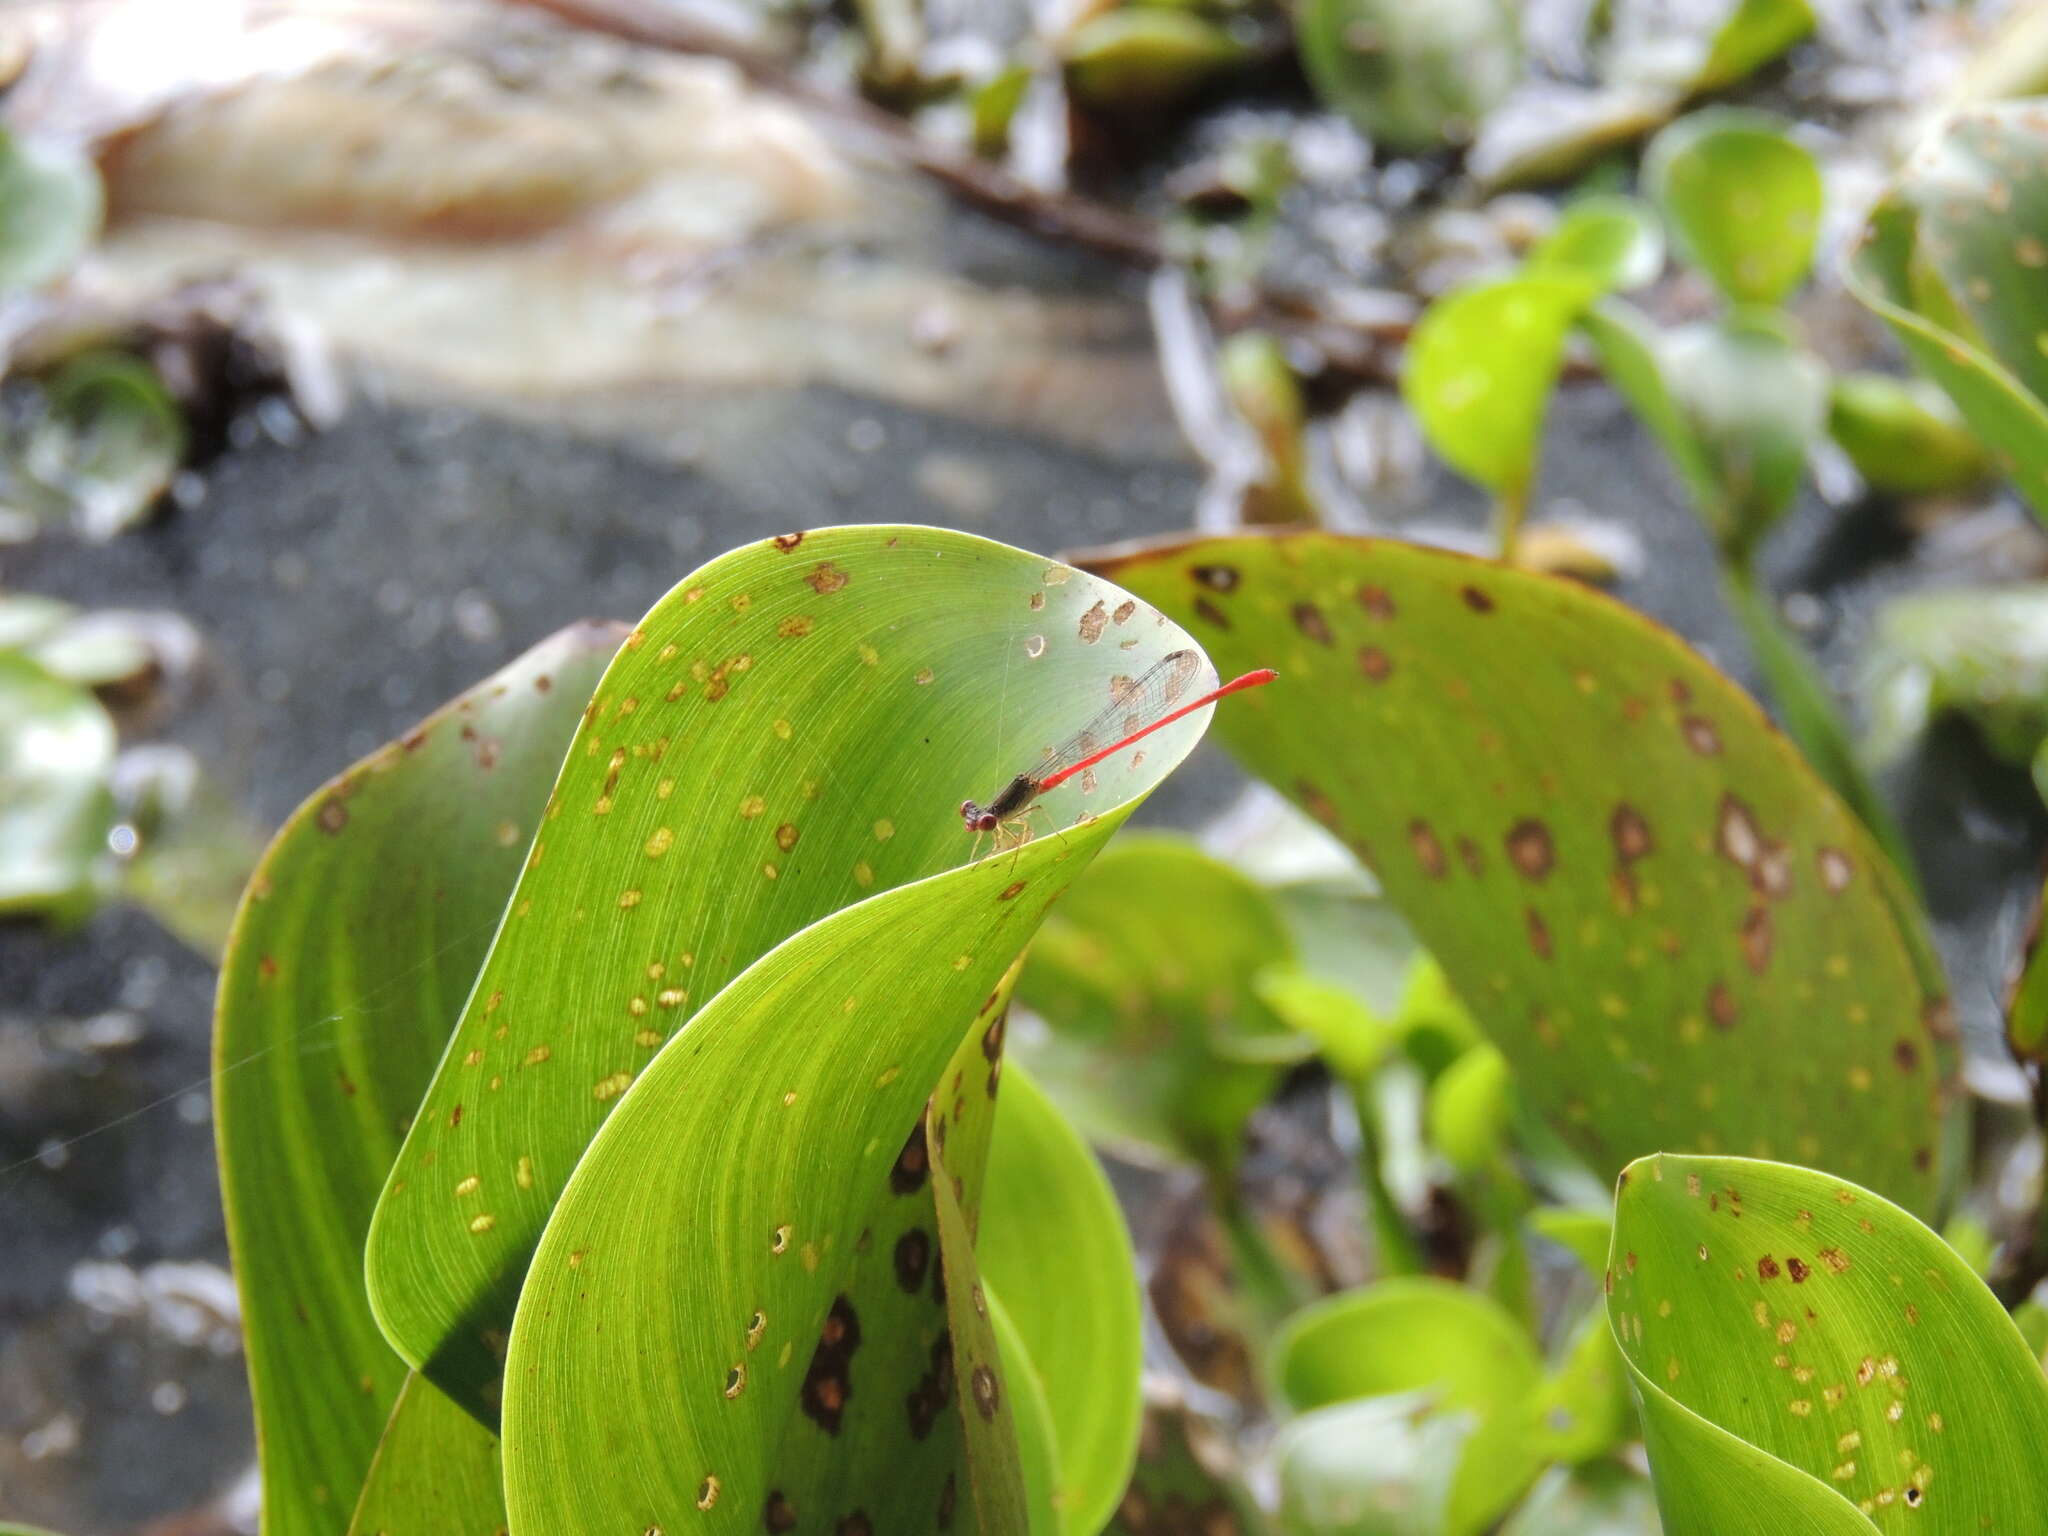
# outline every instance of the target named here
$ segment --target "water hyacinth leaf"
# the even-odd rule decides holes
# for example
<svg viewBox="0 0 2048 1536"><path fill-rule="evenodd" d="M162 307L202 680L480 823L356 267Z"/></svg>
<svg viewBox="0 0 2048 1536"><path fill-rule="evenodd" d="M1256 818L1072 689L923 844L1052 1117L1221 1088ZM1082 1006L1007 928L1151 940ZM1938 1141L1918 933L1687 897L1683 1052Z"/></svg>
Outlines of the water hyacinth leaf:
<svg viewBox="0 0 2048 1536"><path fill-rule="evenodd" d="M153 370L141 360L116 352L88 353L67 361L47 384L48 415L28 444L26 463L33 474L68 497L79 533L91 540L106 541L141 520L169 486L185 451L185 429L182 415Z"/></svg>
<svg viewBox="0 0 2048 1536"><path fill-rule="evenodd" d="M88 156L70 147L27 141L10 134L0 134L0 290L36 287L68 273L96 237L104 214L104 193L98 171Z"/></svg>
<svg viewBox="0 0 2048 1536"><path fill-rule="evenodd" d="M1543 1206L1529 1213L1528 1222L1534 1232L1566 1249L1596 1279L1604 1274L1607 1253L1611 1244L1611 1216L1608 1211L1560 1206Z"/></svg>
<svg viewBox="0 0 2048 1536"><path fill-rule="evenodd" d="M1726 555L1745 565L1759 542L1788 512L1803 482L1807 450L1824 429L1830 384L1825 366L1796 343L1773 315L1748 311L1717 323L1689 326L1668 334L1660 350L1660 365L1669 394L1715 489L1712 499L1698 508Z"/></svg>
<svg viewBox="0 0 2048 1536"><path fill-rule="evenodd" d="M2028 766L2048 737L2048 584L2018 584L2000 588L1964 588L1906 595L1886 603L1878 614L1865 680L1873 753L1880 762L1893 761L1936 717L1953 712L1970 722L1992 755L2015 766Z"/></svg>
<svg viewBox="0 0 2048 1536"><path fill-rule="evenodd" d="M0 914L44 913L63 918L80 916L93 904L106 854L106 836L114 815L107 781L116 745L114 725L90 691L56 677L27 655L0 651Z"/></svg>
<svg viewBox="0 0 2048 1536"><path fill-rule="evenodd" d="M1665 337L1632 305L1610 297L1596 302L1579 317L1579 328L1592 344L1603 374L1663 447L1686 493L1704 516L1719 503L1720 489L1714 467L1668 383L1664 355Z"/></svg>
<svg viewBox="0 0 2048 1536"><path fill-rule="evenodd" d="M506 1528L498 1439L423 1377L407 1375L367 1475L348 1530L350 1536L496 1536Z"/></svg>
<svg viewBox="0 0 2048 1536"><path fill-rule="evenodd" d="M1473 1536L1482 1528L1457 1507L1456 1481L1472 1464L1473 1417L1468 1413L1439 1413L1427 1392L1341 1402L1304 1414L1285 1425L1276 1438L1273 1455L1279 1486L1279 1529L1287 1536Z"/></svg>
<svg viewBox="0 0 2048 1536"><path fill-rule="evenodd" d="M1556 1467L1546 1472L1502 1529L1501 1536L1634 1536L1661 1536L1654 1491L1647 1477L1616 1459L1572 1467Z"/></svg>
<svg viewBox="0 0 2048 1536"><path fill-rule="evenodd" d="M1513 1089L1510 1065L1497 1049L1482 1044L1464 1053L1431 1084L1426 1110L1426 1122L1430 1144L1459 1172L1470 1174L1489 1168L1505 1149L1513 1111Z"/></svg>
<svg viewBox="0 0 2048 1536"><path fill-rule="evenodd" d="M1628 1371L1608 1325L1603 1305L1596 1301L1568 1336L1562 1359L1544 1379L1532 1411L1534 1436L1545 1458L1575 1465L1610 1454L1635 1435Z"/></svg>
<svg viewBox="0 0 2048 1536"><path fill-rule="evenodd" d="M1457 470L1504 498L1521 498L1535 475L1544 418L1572 324L1603 287L1601 280L1580 271L1550 270L1479 282L1450 293L1429 307L1411 336L1401 382L1403 395L1433 448Z"/></svg>
<svg viewBox="0 0 2048 1536"><path fill-rule="evenodd" d="M1184 98L1247 58L1246 49L1228 30L1190 10L1130 7L1103 12L1080 25L1067 40L1063 54L1069 86L1076 98L1108 109L1157 109Z"/></svg>
<svg viewBox="0 0 2048 1536"><path fill-rule="evenodd" d="M2035 906L2004 1002L2007 1044L2021 1061L2048 1061L2048 957L2041 942L2044 930L2044 908L2048 908L2048 886L2035 900ZM2036 781L2038 787L2043 781L2037 765Z"/></svg>
<svg viewBox="0 0 2048 1536"><path fill-rule="evenodd" d="M1823 200L1822 174L1812 155L1788 136L1785 123L1769 114L1747 109L1709 108L1682 119L1659 132L1644 155L1644 186L1670 223L1681 254L1704 271L1732 303L1776 304L1803 282L1811 266Z"/></svg>
<svg viewBox="0 0 2048 1536"><path fill-rule="evenodd" d="M1337 1076L1353 1083L1368 1079L1397 1043L1393 1026L1378 1017L1353 991L1293 965L1274 965L1260 972L1253 980L1258 995L1288 1029L1314 1042L1316 1050Z"/></svg>
<svg viewBox="0 0 2048 1536"><path fill-rule="evenodd" d="M996 1338L1001 1380L1007 1385L1010 1428L1015 1437L1015 1450L1023 1485L1021 1505L1025 1513L1024 1530L1054 1531L1062 1527L1055 1502L1060 1475L1057 1464L1055 1417L1030 1353L993 1283L983 1280L983 1301Z"/></svg>
<svg viewBox="0 0 2048 1536"><path fill-rule="evenodd" d="M1966 490L1994 473L1990 455L1945 393L1926 380L1863 372L1840 375L1834 380L1829 405L1828 432L1873 490L1900 495L1922 495Z"/></svg>
<svg viewBox="0 0 2048 1536"><path fill-rule="evenodd" d="M1129 1479L1141 1422L1142 1327L1135 1259L1115 1195L1091 1151L1020 1066L1005 1066L982 1200L975 1256L985 1281L1002 1300L1038 1394L1046 1403L1058 1528L1072 1536L1093 1536L1112 1514Z"/></svg>
<svg viewBox="0 0 2048 1536"><path fill-rule="evenodd" d="M1631 1363L1630 1372L1640 1397L1645 1449L1651 1465L1663 1536L1867 1536L1872 1523L1824 1482L1730 1434L1661 1393Z"/></svg>
<svg viewBox="0 0 2048 1536"><path fill-rule="evenodd" d="M1542 1461L1532 1419L1543 1383L1541 1361L1527 1332L1503 1307L1481 1292L1436 1279L1394 1278L1314 1304L1296 1315L1273 1343L1277 1389L1298 1410L1413 1392L1424 1393L1432 1409L1471 1414L1470 1432L1448 1492L1445 1519L1450 1532L1478 1531L1503 1514L1539 1471Z"/></svg>
<svg viewBox="0 0 2048 1536"><path fill-rule="evenodd" d="M1444 0L1425 6L1397 0L1307 0L1296 23L1297 45L1312 87L1326 105L1346 115L1371 138L1393 151L1408 152L1469 140L1485 115L1505 96L1520 75L1520 35L1515 9L1499 0Z"/></svg>
<svg viewBox="0 0 2048 1536"><path fill-rule="evenodd" d="M1314 814L1361 855L1514 1069L1518 1093L1599 1173L1668 1144L1782 1153L1825 1163L1920 1208L1932 1202L1953 1030L1936 966L1909 897L1865 831L1737 688L1665 629L1581 585L1400 543L1316 533L1167 541L1093 557L1091 564L1188 622L1224 666L1255 657L1282 670L1288 686L1249 694L1217 723L1225 742L1253 770Z"/></svg>
<svg viewBox="0 0 2048 1536"><path fill-rule="evenodd" d="M1044 925L1018 984L1018 998L1048 1023L1048 1036L1018 1043L1020 1054L1059 1105L1096 1140L1137 1142L1224 1172L1235 1167L1243 1125L1278 1082L1279 1065L1305 1057L1311 1043L1291 1032L1258 994L1257 979L1267 967L1293 959L1293 943L1269 893L1185 839L1153 833L1125 838L1082 880Z"/></svg>
<svg viewBox="0 0 2048 1536"><path fill-rule="evenodd" d="M1673 1533L1803 1529L1790 1519L1765 1526L1741 1511L1759 1492L1725 1476L1743 1462L1784 1490L1790 1509L1821 1502L1805 1488L1818 1488L1852 1523L1839 1527L1966 1532L1998 1528L2020 1511L2048 1509L2048 1465L2034 1452L2048 1435L2048 1381L2004 1309L1962 1260L1912 1215L1868 1190L1810 1169L1744 1159L1658 1155L1626 1169L1618 1193L1608 1317L1635 1374L1661 1506ZM1816 1511L1812 1530L1837 1528Z"/></svg>
<svg viewBox="0 0 2048 1536"><path fill-rule="evenodd" d="M1582 272L1598 278L1604 288L1610 291L1638 288L1656 279L1664 264L1663 230L1653 211L1637 199L1611 194L1595 194L1575 200L1564 209L1556 227L1530 254L1524 270L1539 271L1558 269Z"/></svg>
<svg viewBox="0 0 2048 1536"><path fill-rule="evenodd" d="M1808 0L1735 0L1722 24L1713 35L1707 54L1689 83L1693 92L1703 94L1720 90L1740 82L1814 31L1816 17Z"/></svg>
<svg viewBox="0 0 2048 1536"><path fill-rule="evenodd" d="M1667 88L1604 84L1590 89L1532 78L1519 84L1486 119L1465 158L1465 169L1489 192L1569 181L1662 126L1682 107L1681 97Z"/></svg>
<svg viewBox="0 0 2048 1536"><path fill-rule="evenodd" d="M504 1415L508 1502L515 1528L575 1532L684 1528L704 1509L777 1532L855 1519L876 1530L943 1526L973 1505L984 1527L1021 1529L1015 1446L1002 1456L1005 1384L988 1322L942 1260L934 1221L956 1226L949 1247L977 1222L978 1175L951 1166L993 1123L1005 1005L1001 979L1049 905L1131 810L1129 800L1089 823L993 860L901 886L807 926L728 985L646 1066L578 1163L535 1252L511 1336ZM1159 753L1164 764L1192 745L1185 736Z"/></svg>
<svg viewBox="0 0 2048 1536"><path fill-rule="evenodd" d="M825 530L768 541L723 556L681 583L628 639L587 709L503 925L398 1160L370 1235L368 1269L380 1324L402 1353L475 1411L489 1415L497 1333L507 1327L532 1246L586 1142L665 1042L733 978L788 936L870 895L958 867L974 848L958 813L964 793L990 796L1055 742L1114 705L1157 663L1193 698L1206 670L1181 633L1124 593L1043 558L945 530L890 527ZM1046 795L1039 818L1048 845L1070 853L1087 845L1075 819L1147 788L1202 727L1198 711ZM1028 875L1030 851L983 862L980 874ZM972 1009L945 1024L964 1031Z"/></svg>
<svg viewBox="0 0 2048 1536"><path fill-rule="evenodd" d="M222 1188L262 1455L266 1531L272 1536L339 1536L408 1373L377 1330L364 1289L363 1254L370 1218L406 1123L425 1089L494 931L585 701L626 630L592 623L561 632L313 794L282 826L251 878L223 963L214 1034L214 1097Z"/></svg>
<svg viewBox="0 0 2048 1536"><path fill-rule="evenodd" d="M2048 264L2048 184L2040 175L2040 149L2048 117L2037 102L1979 107L1957 115L1914 154L1875 209L1844 271L1850 291L1888 322L1914 361L1944 389L2038 515L2048 516L2048 360L2038 342L2048 323L2040 269Z"/></svg>

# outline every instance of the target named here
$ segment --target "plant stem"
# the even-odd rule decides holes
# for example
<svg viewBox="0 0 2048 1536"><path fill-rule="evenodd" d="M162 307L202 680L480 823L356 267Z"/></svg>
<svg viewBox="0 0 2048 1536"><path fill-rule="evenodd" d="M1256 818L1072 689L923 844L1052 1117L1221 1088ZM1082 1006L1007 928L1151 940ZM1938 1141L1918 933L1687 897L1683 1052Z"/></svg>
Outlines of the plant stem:
<svg viewBox="0 0 2048 1536"><path fill-rule="evenodd" d="M1500 490L1495 499L1495 530L1499 559L1510 564L1515 560L1519 536L1527 509L1528 489L1526 484Z"/></svg>
<svg viewBox="0 0 2048 1536"><path fill-rule="evenodd" d="M1358 1170L1367 1205L1380 1275L1416 1275L1425 1271L1424 1257L1405 1217L1385 1181L1381 1165L1384 1137L1376 1104L1372 1098L1370 1077L1348 1082L1360 1135Z"/></svg>

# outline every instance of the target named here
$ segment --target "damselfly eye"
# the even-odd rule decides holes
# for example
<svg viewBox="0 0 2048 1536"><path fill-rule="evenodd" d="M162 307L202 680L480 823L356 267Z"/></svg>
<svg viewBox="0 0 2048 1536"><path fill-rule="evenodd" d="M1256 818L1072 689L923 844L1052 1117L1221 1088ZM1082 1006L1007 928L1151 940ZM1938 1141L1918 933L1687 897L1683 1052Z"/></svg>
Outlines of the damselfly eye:
<svg viewBox="0 0 2048 1536"><path fill-rule="evenodd" d="M977 816L977 808L974 802L970 799L962 802L960 810L963 820L971 823Z"/></svg>
<svg viewBox="0 0 2048 1536"><path fill-rule="evenodd" d="M981 832L987 832L995 830L998 825L998 817L992 812L984 811L974 820L974 830Z"/></svg>

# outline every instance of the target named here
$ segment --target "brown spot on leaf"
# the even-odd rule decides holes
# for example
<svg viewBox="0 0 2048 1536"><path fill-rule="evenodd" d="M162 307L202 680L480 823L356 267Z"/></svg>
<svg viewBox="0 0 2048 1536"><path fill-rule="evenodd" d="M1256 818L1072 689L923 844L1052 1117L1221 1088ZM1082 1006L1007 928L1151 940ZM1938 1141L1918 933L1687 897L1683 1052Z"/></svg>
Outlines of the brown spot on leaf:
<svg viewBox="0 0 2048 1536"><path fill-rule="evenodd" d="M1525 918L1530 946L1539 957L1546 960L1552 959L1553 949L1551 936L1546 924L1537 910L1532 907L1526 910Z"/></svg>
<svg viewBox="0 0 2048 1536"><path fill-rule="evenodd" d="M1126 623L1135 614L1137 607L1136 601L1128 599L1111 612L1112 622L1120 626Z"/></svg>
<svg viewBox="0 0 2048 1536"><path fill-rule="evenodd" d="M1546 825L1538 819L1525 818L1511 827L1505 838L1505 847L1511 862L1525 878L1540 882L1550 874L1555 865L1554 849L1551 835Z"/></svg>
<svg viewBox="0 0 2048 1536"><path fill-rule="evenodd" d="M1773 948L1773 924L1768 910L1762 906L1752 906L1747 913L1740 928L1740 942L1745 961L1753 973L1761 976L1767 971Z"/></svg>
<svg viewBox="0 0 2048 1536"><path fill-rule="evenodd" d="M1002 901L1010 901L1026 889L1028 882L1019 880L1006 887L999 894L998 899Z"/></svg>
<svg viewBox="0 0 2048 1536"><path fill-rule="evenodd" d="M862 1341L857 1316L846 1294L837 1295L824 1323L801 1389L800 1400L804 1413L829 1434L836 1435L840 1428L845 1406L853 1394L850 1372L851 1359Z"/></svg>
<svg viewBox="0 0 2048 1536"><path fill-rule="evenodd" d="M1213 591L1226 594L1235 591L1241 580L1240 572L1234 567L1222 565L1199 565L1191 568L1191 575L1197 582Z"/></svg>
<svg viewBox="0 0 2048 1536"><path fill-rule="evenodd" d="M1853 877L1854 867L1848 855L1834 847L1822 846L1816 851L1816 864L1823 888L1831 894L1838 894L1847 887Z"/></svg>
<svg viewBox="0 0 2048 1536"><path fill-rule="evenodd" d="M984 1032L981 1043L981 1049L985 1059L992 1063L997 1061L1002 1057L1006 1033L1007 1011L994 1019Z"/></svg>
<svg viewBox="0 0 2048 1536"><path fill-rule="evenodd" d="M1397 607L1390 594L1380 587L1368 584L1360 586L1357 596L1360 607L1373 619L1387 621L1396 617Z"/></svg>
<svg viewBox="0 0 2048 1536"><path fill-rule="evenodd" d="M1901 1071L1912 1072L1916 1070L1919 1064L1919 1049L1911 1039L1901 1038L1895 1044L1892 1052L1894 1061Z"/></svg>
<svg viewBox="0 0 2048 1536"><path fill-rule="evenodd" d="M874 1536L874 1526L863 1510L857 1510L839 1520L835 1528L835 1536Z"/></svg>
<svg viewBox="0 0 2048 1536"><path fill-rule="evenodd" d="M797 1525L797 1514L794 1505L780 1489L769 1492L763 1507L763 1526L770 1536L783 1536Z"/></svg>
<svg viewBox="0 0 2048 1536"><path fill-rule="evenodd" d="M1408 839L1415 858L1425 874L1432 879L1442 879L1447 872L1447 861L1442 846L1428 823L1418 817L1408 825Z"/></svg>
<svg viewBox="0 0 2048 1536"><path fill-rule="evenodd" d="M937 1526L942 1530L949 1528L953 1520L957 1504L956 1473L949 1472L941 1491L936 1513Z"/></svg>
<svg viewBox="0 0 2048 1536"><path fill-rule="evenodd" d="M986 1365L975 1365L970 1376L970 1384L975 1406L985 1420L993 1422L1000 1404L1000 1392L996 1374Z"/></svg>
<svg viewBox="0 0 2048 1536"><path fill-rule="evenodd" d="M1333 832L1339 830L1339 814L1334 804L1323 791L1304 779L1297 779L1295 783L1296 796L1314 819Z"/></svg>
<svg viewBox="0 0 2048 1536"><path fill-rule="evenodd" d="M1490 613L1495 607L1493 599L1481 589L1472 585L1465 585L1461 591L1461 597L1466 606L1475 613Z"/></svg>
<svg viewBox="0 0 2048 1536"><path fill-rule="evenodd" d="M1939 1042L1952 1043L1958 1039L1956 1012L1953 1002L1948 997L1934 998L1925 1004L1922 1011L1922 1023L1931 1037Z"/></svg>
<svg viewBox="0 0 2048 1536"><path fill-rule="evenodd" d="M1077 629L1078 637L1082 643L1092 645L1098 642L1108 621L1108 612L1105 602L1098 601L1079 618Z"/></svg>
<svg viewBox="0 0 2048 1536"><path fill-rule="evenodd" d="M796 550L801 544L806 536L805 531L800 530L773 537L773 543L777 549L786 553Z"/></svg>
<svg viewBox="0 0 2048 1536"><path fill-rule="evenodd" d="M337 834L345 828L349 818L346 806L339 795L331 795L322 804L316 816L317 823L321 830L331 835Z"/></svg>
<svg viewBox="0 0 2048 1536"><path fill-rule="evenodd" d="M894 1247L893 1261L896 1278L902 1289L914 1294L922 1288L929 1266L931 1255L931 1243L929 1235L922 1228L911 1228L900 1237Z"/></svg>
<svg viewBox="0 0 2048 1536"><path fill-rule="evenodd" d="M1732 793L1724 793L1717 818L1716 845L1721 855L1752 876L1764 852L1765 838L1750 808Z"/></svg>
<svg viewBox="0 0 2048 1536"><path fill-rule="evenodd" d="M1781 1270L1779 1265L1772 1255L1766 1253L1759 1258L1757 1265L1757 1274L1760 1280L1769 1280L1779 1278Z"/></svg>
<svg viewBox="0 0 2048 1536"><path fill-rule="evenodd" d="M1811 1276L1811 1269L1805 1262L1795 1256L1788 1256L1786 1260L1786 1271L1794 1284L1802 1284Z"/></svg>
<svg viewBox="0 0 2048 1536"><path fill-rule="evenodd" d="M1724 1032L1733 1028L1737 1020L1737 1008L1732 994L1724 982L1717 979L1710 986L1707 993L1706 1006L1709 1019L1715 1028Z"/></svg>
<svg viewBox="0 0 2048 1536"><path fill-rule="evenodd" d="M1292 606L1291 616L1298 629L1309 638L1325 646L1332 644L1332 635L1327 621L1319 608L1308 602L1298 602Z"/></svg>
<svg viewBox="0 0 2048 1536"><path fill-rule="evenodd" d="M1610 835L1618 858L1625 864L1632 863L1653 851L1654 841L1650 826L1640 812L1628 802L1620 802L1610 817Z"/></svg>
<svg viewBox="0 0 2048 1536"><path fill-rule="evenodd" d="M1695 753L1702 756L1715 756L1720 754L1722 746L1718 731L1711 721L1699 715L1685 715L1681 721L1681 732L1686 745Z"/></svg>
<svg viewBox="0 0 2048 1536"><path fill-rule="evenodd" d="M816 593L825 595L839 591L848 585L850 578L830 561L819 563L805 579Z"/></svg>
<svg viewBox="0 0 2048 1536"><path fill-rule="evenodd" d="M1618 915L1625 917L1633 917L1638 909L1639 895L1634 875L1625 867L1617 867L1610 872L1609 879L1610 899Z"/></svg>
<svg viewBox="0 0 2048 1536"><path fill-rule="evenodd" d="M1393 664L1385 651L1377 646L1367 645L1361 647L1356 655L1360 671L1369 681L1382 682L1391 674Z"/></svg>
<svg viewBox="0 0 2048 1536"><path fill-rule="evenodd" d="M1205 598L1198 598L1193 606L1194 613L1207 622L1219 628L1227 630L1231 627L1226 616Z"/></svg>
<svg viewBox="0 0 2048 1536"><path fill-rule="evenodd" d="M1468 873L1476 877L1484 873L1484 860L1482 852L1476 843L1468 837L1459 836L1456 845L1460 859Z"/></svg>
<svg viewBox="0 0 2048 1536"><path fill-rule="evenodd" d="M931 1347L928 1367L918 1382L906 1396L905 1402L908 1424L913 1440L922 1441L929 1436L940 1415L951 1401L952 1383L952 1348L950 1333L942 1331Z"/></svg>
<svg viewBox="0 0 2048 1536"><path fill-rule="evenodd" d="M929 1152L927 1144L925 1119L921 1116L911 1132L891 1169L889 1178L892 1191L899 1196L913 1194L923 1187L929 1174Z"/></svg>

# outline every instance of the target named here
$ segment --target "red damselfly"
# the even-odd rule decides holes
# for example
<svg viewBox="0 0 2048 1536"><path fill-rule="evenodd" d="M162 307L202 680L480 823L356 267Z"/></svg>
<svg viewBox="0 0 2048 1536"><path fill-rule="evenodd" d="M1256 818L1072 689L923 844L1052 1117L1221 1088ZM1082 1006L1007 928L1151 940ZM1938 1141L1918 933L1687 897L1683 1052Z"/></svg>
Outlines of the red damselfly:
<svg viewBox="0 0 2048 1536"><path fill-rule="evenodd" d="M1248 672L1183 704L1178 702L1203 668L1200 653L1186 648L1167 655L1135 679L1113 679L1110 704L1056 747L1048 749L1036 768L1017 774L985 805L966 799L959 808L966 829L975 835L977 853L982 836L995 834L997 848L1020 847L1032 837L1028 818L1043 795L1172 722L1227 695L1274 681L1278 674L1269 668Z"/></svg>

